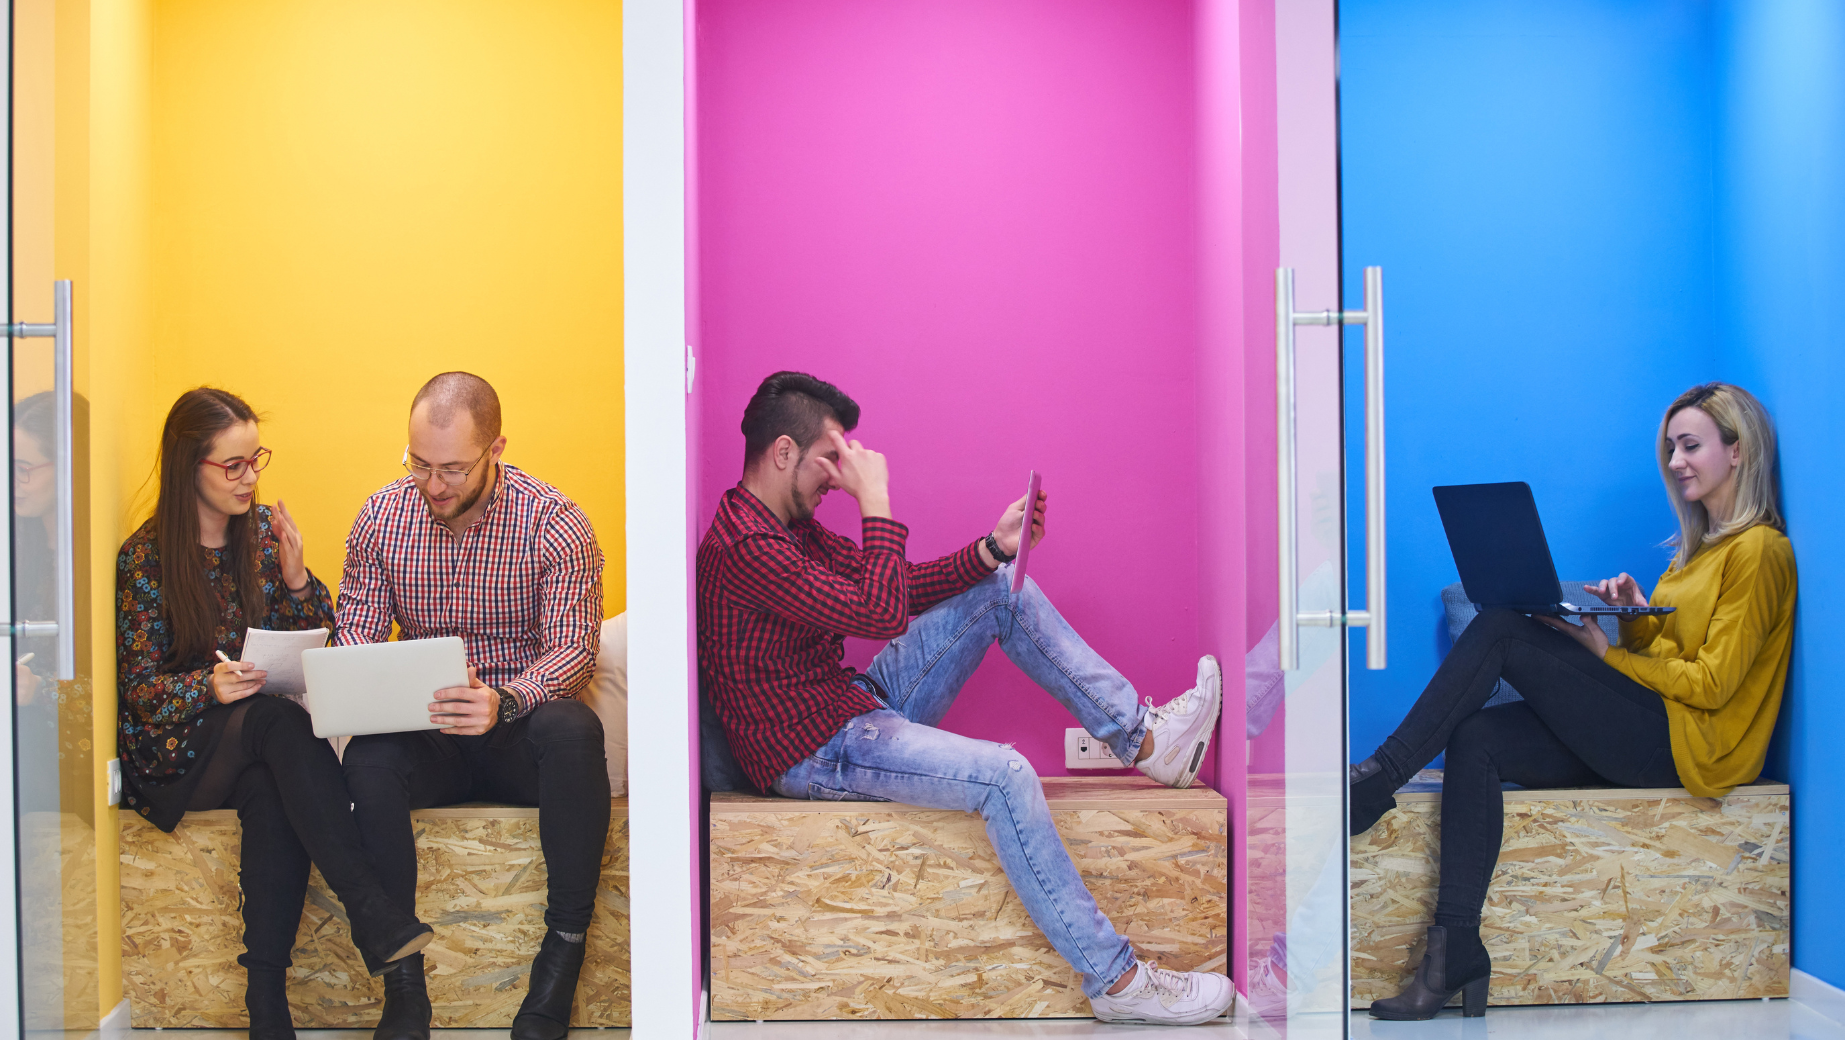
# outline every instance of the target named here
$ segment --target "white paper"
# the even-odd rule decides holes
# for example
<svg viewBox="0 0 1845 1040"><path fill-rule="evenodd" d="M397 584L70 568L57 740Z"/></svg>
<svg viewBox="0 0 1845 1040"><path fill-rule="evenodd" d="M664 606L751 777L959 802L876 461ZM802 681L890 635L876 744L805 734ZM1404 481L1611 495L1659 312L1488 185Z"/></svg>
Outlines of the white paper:
<svg viewBox="0 0 1845 1040"><path fill-rule="evenodd" d="M330 632L324 627L311 630L279 631L250 628L247 632L240 660L251 663L268 674L262 693L288 697L300 702L306 693L301 660L302 651L325 646Z"/></svg>

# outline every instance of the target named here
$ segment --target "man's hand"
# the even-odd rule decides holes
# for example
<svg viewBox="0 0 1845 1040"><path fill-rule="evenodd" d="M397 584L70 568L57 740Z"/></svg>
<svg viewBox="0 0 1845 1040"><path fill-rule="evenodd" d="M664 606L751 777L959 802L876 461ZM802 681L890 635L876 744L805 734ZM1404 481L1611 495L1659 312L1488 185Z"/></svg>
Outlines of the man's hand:
<svg viewBox="0 0 1845 1040"><path fill-rule="evenodd" d="M248 663L239 661L221 662L213 667L210 682L211 691L218 703L227 704L249 697L259 691L266 682L267 671L258 670Z"/></svg>
<svg viewBox="0 0 1845 1040"><path fill-rule="evenodd" d="M1591 652L1598 659L1603 659L1610 646L1606 636L1599 623L1593 620L1579 625L1551 616L1536 616L1536 620L1571 637Z"/></svg>
<svg viewBox="0 0 1845 1040"><path fill-rule="evenodd" d="M827 434L832 448L838 457L837 462L822 455L815 459L831 483L853 497L859 503L861 516L891 518L887 461L882 454L865 448L858 440L847 441L838 430L829 430Z"/></svg>
<svg viewBox="0 0 1845 1040"><path fill-rule="evenodd" d="M1016 556L1019 550L1026 507L1026 496L1022 497L1007 507L993 530L993 536L1003 552L1011 556ZM1044 536L1048 497L1048 493L1040 489L1033 512L1031 547L1035 548Z"/></svg>
<svg viewBox="0 0 1845 1040"><path fill-rule="evenodd" d="M447 688L437 691L437 700L429 704L431 722L445 727L439 732L455 735L482 735L492 728L498 722L499 700L497 690L480 682L475 666L469 665L468 670L469 686Z"/></svg>
<svg viewBox="0 0 1845 1040"><path fill-rule="evenodd" d="M1624 571L1616 577L1585 585L1585 590L1610 605L1643 607L1649 605L1646 597L1640 589L1636 580Z"/></svg>

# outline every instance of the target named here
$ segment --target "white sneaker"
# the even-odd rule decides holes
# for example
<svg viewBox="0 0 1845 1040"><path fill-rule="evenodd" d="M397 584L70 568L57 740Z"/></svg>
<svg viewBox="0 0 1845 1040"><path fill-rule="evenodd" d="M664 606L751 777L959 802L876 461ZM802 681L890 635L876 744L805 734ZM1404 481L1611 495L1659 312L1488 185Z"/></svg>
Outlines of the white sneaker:
<svg viewBox="0 0 1845 1040"><path fill-rule="evenodd" d="M1166 1025L1198 1025L1226 1014L1234 1005L1236 993L1228 977L1222 974L1203 972L1177 972L1159 968L1150 962L1137 962L1140 970L1135 980L1122 993L1098 995L1090 1000L1097 1020L1115 1023L1140 1023Z"/></svg>
<svg viewBox="0 0 1845 1040"><path fill-rule="evenodd" d="M1200 767L1221 709L1222 679L1219 667L1214 657L1206 655L1199 660L1196 686L1167 703L1151 709L1147 716L1147 738L1154 742L1154 752L1135 766L1144 774L1169 787L1185 788L1191 785Z"/></svg>

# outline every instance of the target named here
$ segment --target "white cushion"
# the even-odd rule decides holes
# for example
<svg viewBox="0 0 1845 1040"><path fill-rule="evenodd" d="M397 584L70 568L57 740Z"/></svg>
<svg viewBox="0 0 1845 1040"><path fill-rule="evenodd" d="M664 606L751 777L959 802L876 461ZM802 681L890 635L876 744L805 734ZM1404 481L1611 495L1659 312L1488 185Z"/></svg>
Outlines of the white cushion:
<svg viewBox="0 0 1845 1040"><path fill-rule="evenodd" d="M625 613L602 622L596 669L589 683L577 696L594 710L602 722L611 796L626 796L627 726L628 680L627 671L627 623Z"/></svg>

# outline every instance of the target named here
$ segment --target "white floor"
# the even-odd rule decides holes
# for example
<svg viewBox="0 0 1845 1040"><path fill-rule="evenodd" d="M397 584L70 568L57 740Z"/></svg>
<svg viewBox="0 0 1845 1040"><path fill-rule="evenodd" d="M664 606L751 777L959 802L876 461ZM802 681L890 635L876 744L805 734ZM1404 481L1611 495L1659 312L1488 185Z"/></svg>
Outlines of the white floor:
<svg viewBox="0 0 1845 1040"><path fill-rule="evenodd" d="M1485 1018L1463 1020L1456 1008L1427 1023L1392 1023L1373 1020L1361 1012L1350 1017L1351 1035L1356 1040L1575 1040L1599 1037L1645 1040L1845 1040L1845 1027L1790 1000L1491 1009ZM1056 1040L1137 1035L1175 1036L1174 1031L1155 1027L1111 1026L1088 1020L1012 1021L978 1022L874 1022L710 1023L704 1035L712 1040L941 1040L948 1037L999 1040ZM1340 1020L1332 1015L1317 1022L1300 1023L1283 1034L1262 1024L1235 1019L1175 1034L1202 1040L1284 1040L1338 1040ZM145 1030L129 1034L137 1040L232 1040L242 1034L226 1030ZM435 1030L432 1040L484 1040L507 1036L502 1030ZM300 1040L370 1040L370 1031L300 1031ZM628 1030L574 1030L571 1036L583 1040L630 1040Z"/></svg>

